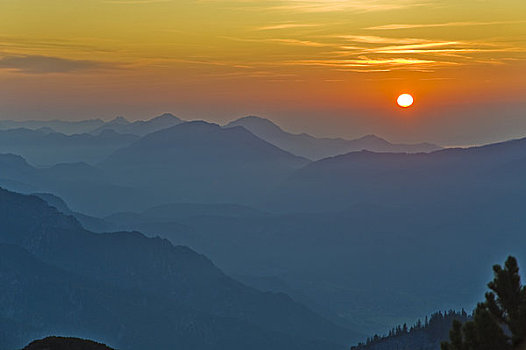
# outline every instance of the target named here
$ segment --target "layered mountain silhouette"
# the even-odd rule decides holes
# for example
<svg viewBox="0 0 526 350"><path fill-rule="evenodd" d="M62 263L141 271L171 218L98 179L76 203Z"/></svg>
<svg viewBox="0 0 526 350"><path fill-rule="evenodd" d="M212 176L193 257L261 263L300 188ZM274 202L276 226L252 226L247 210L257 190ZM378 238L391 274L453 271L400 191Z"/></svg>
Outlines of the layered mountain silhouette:
<svg viewBox="0 0 526 350"><path fill-rule="evenodd" d="M367 150L377 152L411 153L428 152L439 150L440 146L427 143L413 144L393 144L383 139L373 135L369 135L355 140L349 140L338 138L318 138L304 133L300 134L293 134L285 131L270 120L254 116L247 116L229 123L224 127L242 126L257 136L283 149L292 153L309 159L316 160L355 151Z"/></svg>
<svg viewBox="0 0 526 350"><path fill-rule="evenodd" d="M74 217L64 215L38 197L22 195L0 189L0 277L2 287L0 301L0 320L10 324L13 329L3 339L3 347L23 344L46 333L79 335L87 334L117 348L136 349L152 348L171 349L176 346L188 349L269 349L342 349L357 335L339 328L282 294L265 293L246 287L225 275L208 259L183 246L174 246L167 241L157 238L147 238L138 232L124 232L97 234L86 231Z"/></svg>
<svg viewBox="0 0 526 350"><path fill-rule="evenodd" d="M26 121L8 120L0 120L0 130L19 129L21 128L33 130L38 130L46 132L56 132L68 135L86 133L103 125L105 122L100 119L91 119L89 120L74 121L60 120L30 120Z"/></svg>
<svg viewBox="0 0 526 350"><path fill-rule="evenodd" d="M73 211L91 214L103 214L112 208L125 208L124 210L156 204L147 194L137 189L121 185L118 181L114 182L100 169L84 163L66 163L44 168L37 168L27 163L22 157L11 154L0 154L0 165L2 169L0 176L0 186L15 191L27 194L36 193L52 193L66 200Z"/></svg>
<svg viewBox="0 0 526 350"><path fill-rule="evenodd" d="M418 154L359 151L311 162L275 146L240 126L228 128L204 122L188 122L160 130L134 140L95 165L83 163L64 163L44 168L32 166L18 155L0 155L0 185L23 193L35 193L63 213L73 216L91 231L106 232L116 229L138 230L151 237L160 236L204 253L231 275L242 276L243 280L267 291L284 292L333 321L370 334L381 332L393 324L413 321L416 317L437 309L469 307L477 290L486 280L487 267L511 252L524 259L517 247L523 247L526 224L522 210L526 196L526 139L466 149L450 149ZM30 329L7 320L0 318L6 329ZM51 130L39 130L42 134L52 135ZM66 205L51 194L64 198ZM65 267L46 261L61 270ZM33 339L54 333L34 335ZM30 251L39 261L44 259Z"/></svg>
<svg viewBox="0 0 526 350"><path fill-rule="evenodd" d="M174 242L191 246L209 256L227 271L260 288L286 292L337 322L335 315L341 316L343 323L370 333L386 331L392 324L410 322L431 310L474 306L476 293L486 280L486 269L511 252L523 258L524 252L516 248L525 245L526 220L522 212L526 196L526 138L481 147L443 150L426 154L395 154L366 152L355 152L311 163L299 169L269 192L267 205L254 212L238 212L237 216L218 210L216 214L202 211L199 215L184 215L160 207L137 213L125 213L105 218L128 229L138 227L147 235L165 237Z"/></svg>
<svg viewBox="0 0 526 350"><path fill-rule="evenodd" d="M218 125L205 122L188 122L147 135L129 146L117 151L98 165L126 186L137 187L154 194L168 202L210 202L250 203L258 200L263 194L297 169L307 164L308 160L291 154L257 137L242 127L230 128L222 128Z"/></svg>
<svg viewBox="0 0 526 350"><path fill-rule="evenodd" d="M54 165L58 163L75 162L80 162L95 163L102 160L118 149L126 146L137 140L137 136L119 134L111 130L107 130L97 135L83 134L66 135L49 130L11 129L9 130L0 130L0 153L11 153L19 155L23 157L32 164L37 165Z"/></svg>
<svg viewBox="0 0 526 350"><path fill-rule="evenodd" d="M510 194L514 197L524 190L524 184L520 179L526 167L526 139L519 139L479 147L448 149L425 154L393 154L362 151L325 159L312 163L296 172L276 193L278 197L273 203L289 204L297 211L299 205L304 209L313 210L342 209L360 202L416 205L433 200L451 202L481 200L488 196L505 196Z"/></svg>
<svg viewBox="0 0 526 350"><path fill-rule="evenodd" d="M106 130L110 130L122 134L128 134L140 136L144 136L150 133L174 126L183 122L183 121L172 114L168 113L165 113L146 121L137 121L131 122L123 117L118 117L91 131L94 134L98 134Z"/></svg>

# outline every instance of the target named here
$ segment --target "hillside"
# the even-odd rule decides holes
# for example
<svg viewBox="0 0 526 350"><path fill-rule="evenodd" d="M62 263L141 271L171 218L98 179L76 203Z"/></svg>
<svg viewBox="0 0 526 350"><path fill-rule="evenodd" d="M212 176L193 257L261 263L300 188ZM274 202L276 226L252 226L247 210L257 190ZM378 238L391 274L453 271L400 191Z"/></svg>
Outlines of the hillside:
<svg viewBox="0 0 526 350"><path fill-rule="evenodd" d="M424 322L420 320L415 324L409 328L406 324L398 326L389 331L388 335L382 336L376 335L370 338L364 343L351 347L351 350L412 350L416 349L421 350L440 350L440 343L449 339L449 334L453 321L457 320L463 323L471 319L471 318L465 311L457 312L451 310L447 312L439 312L432 314L430 318L426 318Z"/></svg>
<svg viewBox="0 0 526 350"><path fill-rule="evenodd" d="M34 334L45 332L49 334L87 332L108 343L132 349L142 349L150 345L162 349L180 343L194 344L198 348L222 349L267 348L262 344L274 344L273 348L342 349L357 335L337 327L282 294L265 293L246 287L225 275L208 259L185 247L171 245L168 241L157 238L148 238L138 233L121 232L108 234L95 234L85 230L73 217L64 215L38 198L0 190L0 242L2 246L0 270L3 286L10 286L2 291L1 317L31 326L23 329L34 329ZM17 337L22 331L18 330L5 340L6 344L27 341ZM147 330L138 331L147 324Z"/></svg>

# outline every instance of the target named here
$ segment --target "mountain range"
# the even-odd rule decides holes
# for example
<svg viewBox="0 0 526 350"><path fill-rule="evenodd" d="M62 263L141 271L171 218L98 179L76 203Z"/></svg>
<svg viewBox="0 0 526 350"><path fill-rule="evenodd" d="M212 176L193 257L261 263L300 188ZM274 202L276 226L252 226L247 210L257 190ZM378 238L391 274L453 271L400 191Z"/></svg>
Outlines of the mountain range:
<svg viewBox="0 0 526 350"><path fill-rule="evenodd" d="M526 195L526 138L481 147L442 150L426 154L393 154L362 151L313 162L297 170L266 194L266 201L254 210L239 211L234 214L222 209L215 212L191 211L181 203L172 210L159 207L140 212L115 214L104 219L125 229L140 228L146 235L166 237L174 242L191 246L211 257L228 272L261 289L286 292L334 321L364 332L380 331L396 323L410 322L422 315L438 309L468 307L477 301L474 297L485 280L485 269L510 252L522 257L525 253L516 248L526 244L523 233L526 228L526 221L521 213ZM473 241L479 242L474 250Z"/></svg>
<svg viewBox="0 0 526 350"><path fill-rule="evenodd" d="M385 153L358 151L314 161L292 154L262 139L242 126L227 127L205 122L185 122L136 138L97 163L65 163L36 168L17 155L0 155L0 185L17 192L34 193L66 215L71 215L92 231L137 230L152 238L160 236L177 245L185 245L211 258L226 273L258 289L285 293L334 323L364 333L381 332L396 323L411 322L419 316L441 309L468 307L477 300L478 286L485 284L487 267L511 253L522 259L526 224L522 210L526 193L526 138L479 147L448 149L424 153Z"/></svg>
<svg viewBox="0 0 526 350"><path fill-rule="evenodd" d="M221 202L250 203L256 201L271 188L283 180L295 170L310 162L305 159L291 154L257 137L242 127L230 128L222 128L218 125L205 122L188 122L149 134L128 146L115 152L98 165L115 179L119 179L121 184L141 189L160 198L164 198L164 202L169 202L171 198L176 198L180 201L193 202Z"/></svg>
<svg viewBox="0 0 526 350"><path fill-rule="evenodd" d="M205 257L183 246L175 246L159 238L148 238L137 232L122 232L97 234L87 231L73 217L64 215L38 197L22 195L0 189L0 277L2 288L0 298L0 319L11 324L12 332L1 338L3 347L19 346L44 334L67 333L71 335L87 334L117 348L136 349L152 348L171 349L175 345L188 349L269 349L342 349L357 337L355 333L335 326L283 294L264 293L245 286L227 276Z"/></svg>
<svg viewBox="0 0 526 350"><path fill-rule="evenodd" d="M348 140L340 138L318 138L304 133L300 134L293 134L285 131L270 120L254 116L249 116L238 119L227 124L225 127L229 127L242 126L260 138L281 148L294 154L313 160L318 160L329 157L356 151L367 150L375 152L406 153L432 152L441 149L441 147L430 143L410 144L393 144L381 138L374 135L369 135L353 140Z"/></svg>
<svg viewBox="0 0 526 350"><path fill-rule="evenodd" d="M123 117L118 117L106 123L91 131L92 134L98 134L104 131L109 130L122 134L129 134L139 136L144 136L150 133L174 126L183 122L182 120L169 113L165 113L146 121L142 121L142 120L131 122Z"/></svg>
<svg viewBox="0 0 526 350"><path fill-rule="evenodd" d="M126 147L139 138L158 131L186 122L168 112L148 120L130 121L121 116L106 122L99 119L80 121L0 121L0 152L21 155L33 165L48 166L63 162L86 162L92 164L101 161L118 149ZM295 155L312 160L317 160L354 151L367 150L377 152L415 153L422 152L429 152L440 149L440 146L427 143L415 144L394 144L374 135L369 135L353 140L337 138L319 138L306 134L293 134L285 131L268 119L250 116L238 119L225 125L225 129L240 126L246 129L259 138Z"/></svg>
<svg viewBox="0 0 526 350"><path fill-rule="evenodd" d="M0 130L19 129L21 128L33 130L48 131L52 131L68 135L86 133L102 126L105 122L101 119L92 119L88 120L75 121L59 120L29 120L25 121L11 120L0 120Z"/></svg>
<svg viewBox="0 0 526 350"><path fill-rule="evenodd" d="M32 164L40 166L52 166L61 163L81 162L94 163L101 161L117 150L130 144L138 139L136 135L120 134L112 130L106 130L97 135L83 134L66 135L53 131L36 130L24 129L20 129L0 130L0 153L11 153L19 155L23 157Z"/></svg>

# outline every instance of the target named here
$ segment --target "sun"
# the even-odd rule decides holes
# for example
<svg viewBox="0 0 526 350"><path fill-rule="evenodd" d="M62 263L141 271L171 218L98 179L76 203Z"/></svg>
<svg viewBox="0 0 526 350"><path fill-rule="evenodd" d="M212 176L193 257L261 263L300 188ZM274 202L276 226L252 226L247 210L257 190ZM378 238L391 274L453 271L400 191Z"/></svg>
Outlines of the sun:
<svg viewBox="0 0 526 350"><path fill-rule="evenodd" d="M409 94L405 93L399 96L397 100L397 103L400 107L407 108L413 105L414 101L413 97Z"/></svg>

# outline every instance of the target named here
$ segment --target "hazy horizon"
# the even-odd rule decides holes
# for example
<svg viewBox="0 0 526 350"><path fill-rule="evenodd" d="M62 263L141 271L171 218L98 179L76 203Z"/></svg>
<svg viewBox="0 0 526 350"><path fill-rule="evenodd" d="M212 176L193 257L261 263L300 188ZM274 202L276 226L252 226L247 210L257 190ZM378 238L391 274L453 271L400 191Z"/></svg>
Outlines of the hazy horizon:
<svg viewBox="0 0 526 350"><path fill-rule="evenodd" d="M100 119L106 122L122 116L131 122L148 120L165 113L170 113L186 121L202 120L221 125L248 116L255 116L270 120L279 126L285 131L296 134L306 133L319 138L335 138L354 139L369 135L375 135L391 142L402 143L413 143L428 142L437 144L444 147L453 147L458 146L467 147L487 144L519 138L526 137L526 104L518 106L517 110L507 111L497 105L490 108L479 107L479 112L484 115L493 115L498 112L505 114L499 116L499 120L489 119L489 123L479 123L476 128L471 128L467 125L465 120L456 120L450 115L446 125L442 125L442 133L436 136L436 130L414 130L422 126L418 121L418 112L411 111L412 115L406 119L396 115L396 121L403 123L406 128L404 133L394 133L391 126L380 125L366 126L372 123L374 119L364 122L357 116L347 118L333 114L321 121L314 115L309 118L305 118L292 112L271 114L263 112L259 113L243 112L236 114L218 112L210 115L200 115L191 111L178 113L176 109L169 110L153 109L142 112L132 111L125 113L120 112L91 115L87 113L81 117L68 114L61 117L56 115L37 114L25 117L11 117L7 115L0 115L0 120L25 121L50 121L54 120L69 121L76 121ZM435 123L439 122L440 115L436 113L431 115ZM462 111L468 107L464 106L456 109ZM481 116L478 114L473 117Z"/></svg>

